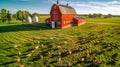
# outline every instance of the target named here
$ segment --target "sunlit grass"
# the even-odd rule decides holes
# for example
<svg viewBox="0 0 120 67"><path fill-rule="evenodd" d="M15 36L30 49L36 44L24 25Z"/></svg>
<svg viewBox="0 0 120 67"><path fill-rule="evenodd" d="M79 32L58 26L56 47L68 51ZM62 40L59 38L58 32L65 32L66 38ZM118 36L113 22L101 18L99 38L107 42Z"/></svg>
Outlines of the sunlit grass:
<svg viewBox="0 0 120 67"><path fill-rule="evenodd" d="M24 65L26 67L46 67L51 66L49 67L66 66L72 66L85 67L85 66L89 67L94 66L99 67L97 66L104 67L119 67L120 63L120 53L119 55L120 47L120 25L119 18L99 19L95 18L91 19L87 18L87 23L78 27L76 26L64 29L50 29L49 27L45 27L44 24L42 24L47 17L48 19L48 16L44 16L46 17L40 17L41 21L37 24L21 24L13 22L15 24L1 23L0 24L0 66L3 67L16 67Z"/></svg>

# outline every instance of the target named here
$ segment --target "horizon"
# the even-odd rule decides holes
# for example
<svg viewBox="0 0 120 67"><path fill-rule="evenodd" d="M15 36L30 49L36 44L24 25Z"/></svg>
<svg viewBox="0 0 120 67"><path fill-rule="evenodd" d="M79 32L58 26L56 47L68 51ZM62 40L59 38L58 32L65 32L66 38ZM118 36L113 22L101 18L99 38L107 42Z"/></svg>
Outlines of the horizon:
<svg viewBox="0 0 120 67"><path fill-rule="evenodd" d="M116 15L120 15L120 8L119 10L120 6L120 1L116 0L100 0L102 1L96 0L86 0L82 1L78 0L59 0L60 4L67 5L65 4L69 3L69 6L73 7L75 9L78 15L79 14L84 14L101 13L105 15L108 14ZM41 0L43 1L39 0L8 0L10 1L1 0L0 3L0 9L4 8L8 10L12 13L14 14L15 13L19 10L28 11L31 13L47 14L51 13L50 12L51 6L55 3L56 3L57 0Z"/></svg>

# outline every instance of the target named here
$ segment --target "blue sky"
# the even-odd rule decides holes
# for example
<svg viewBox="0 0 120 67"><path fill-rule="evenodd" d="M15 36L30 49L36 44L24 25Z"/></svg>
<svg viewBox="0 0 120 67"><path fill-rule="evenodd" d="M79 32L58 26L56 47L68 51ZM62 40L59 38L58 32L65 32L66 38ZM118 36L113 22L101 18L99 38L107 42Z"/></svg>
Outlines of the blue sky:
<svg viewBox="0 0 120 67"><path fill-rule="evenodd" d="M78 14L82 14L97 13L108 14L110 13L116 15L120 15L120 0L59 0L60 4L64 4L69 3L70 6L74 7ZM15 13L19 10L26 10L31 12L32 13L37 12L41 14L49 14L50 10L51 7L53 3L56 3L56 0L0 0L0 9L5 8L9 10L13 13Z"/></svg>

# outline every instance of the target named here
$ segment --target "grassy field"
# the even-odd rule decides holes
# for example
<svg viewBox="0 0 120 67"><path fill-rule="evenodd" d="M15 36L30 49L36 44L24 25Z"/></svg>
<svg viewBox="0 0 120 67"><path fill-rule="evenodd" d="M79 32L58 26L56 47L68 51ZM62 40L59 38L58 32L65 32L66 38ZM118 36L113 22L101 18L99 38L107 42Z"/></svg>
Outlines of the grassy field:
<svg viewBox="0 0 120 67"><path fill-rule="evenodd" d="M88 18L85 20L87 20L86 24L79 26L80 27L74 26L69 28L63 29L52 29L48 27L45 26L44 21L49 16L39 17L40 23L36 24L30 24L20 23L20 21L13 21L12 24L4 23L0 23L0 67L25 67L60 67L64 66L69 67L67 66L78 67L119 67L120 65L120 41L120 17L104 19L91 18L93 19Z"/></svg>

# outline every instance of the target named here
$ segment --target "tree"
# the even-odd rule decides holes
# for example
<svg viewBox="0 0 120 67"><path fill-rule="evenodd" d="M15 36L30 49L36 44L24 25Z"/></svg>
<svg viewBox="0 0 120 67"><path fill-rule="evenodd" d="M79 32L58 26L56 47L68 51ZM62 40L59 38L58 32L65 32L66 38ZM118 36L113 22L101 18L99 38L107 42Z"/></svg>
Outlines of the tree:
<svg viewBox="0 0 120 67"><path fill-rule="evenodd" d="M23 11L19 10L16 14L17 15L17 19L23 22L24 22L24 20L25 16Z"/></svg>
<svg viewBox="0 0 120 67"><path fill-rule="evenodd" d="M40 14L38 13L33 13L32 16L38 16L39 18Z"/></svg>
<svg viewBox="0 0 120 67"><path fill-rule="evenodd" d="M17 16L18 15L14 14L11 16L17 20Z"/></svg>
<svg viewBox="0 0 120 67"><path fill-rule="evenodd" d="M96 14L98 13L94 13L92 14L87 15L90 17L88 18L102 18L104 16L100 13Z"/></svg>
<svg viewBox="0 0 120 67"><path fill-rule="evenodd" d="M12 15L8 10L7 15L8 16L6 16L9 23L10 24L11 19L12 21Z"/></svg>
<svg viewBox="0 0 120 67"><path fill-rule="evenodd" d="M108 14L108 16L107 14L108 18L112 18L112 14Z"/></svg>
<svg viewBox="0 0 120 67"><path fill-rule="evenodd" d="M105 15L104 18L112 18L112 14L107 14L109 15Z"/></svg>
<svg viewBox="0 0 120 67"><path fill-rule="evenodd" d="M4 22L8 19L6 17L7 15L7 10L3 8L2 10L1 8L1 18L2 22Z"/></svg>
<svg viewBox="0 0 120 67"><path fill-rule="evenodd" d="M1 20L1 12L0 14L0 22Z"/></svg>
<svg viewBox="0 0 120 67"><path fill-rule="evenodd" d="M97 15L98 18L102 18L103 15L100 13L98 14Z"/></svg>
<svg viewBox="0 0 120 67"><path fill-rule="evenodd" d="M29 16L30 16L32 15L28 12L30 11L24 11L26 17Z"/></svg>
<svg viewBox="0 0 120 67"><path fill-rule="evenodd" d="M93 13L93 18L96 18L97 16L97 14L95 13Z"/></svg>
<svg viewBox="0 0 120 67"><path fill-rule="evenodd" d="M24 18L25 20L27 16L31 16L32 15L28 12L30 11L24 11Z"/></svg>
<svg viewBox="0 0 120 67"><path fill-rule="evenodd" d="M93 18L92 14L89 14L89 18Z"/></svg>

